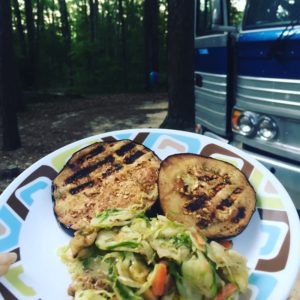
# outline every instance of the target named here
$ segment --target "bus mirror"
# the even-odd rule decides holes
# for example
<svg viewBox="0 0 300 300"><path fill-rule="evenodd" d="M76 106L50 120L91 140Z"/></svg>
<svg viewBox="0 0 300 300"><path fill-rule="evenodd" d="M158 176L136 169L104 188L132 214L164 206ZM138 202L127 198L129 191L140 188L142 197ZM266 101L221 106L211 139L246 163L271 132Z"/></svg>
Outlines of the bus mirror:
<svg viewBox="0 0 300 300"><path fill-rule="evenodd" d="M213 0L212 3L212 14L211 16L212 20L212 24L215 25L219 25L223 24L222 6L222 1L218 0Z"/></svg>

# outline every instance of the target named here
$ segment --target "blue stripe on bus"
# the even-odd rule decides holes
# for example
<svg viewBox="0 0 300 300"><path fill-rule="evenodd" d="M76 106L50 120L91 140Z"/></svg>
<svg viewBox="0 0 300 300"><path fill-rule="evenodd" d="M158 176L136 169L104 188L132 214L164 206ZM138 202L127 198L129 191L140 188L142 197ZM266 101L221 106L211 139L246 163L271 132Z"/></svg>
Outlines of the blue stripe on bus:
<svg viewBox="0 0 300 300"><path fill-rule="evenodd" d="M276 78L295 79L300 79L300 32L296 32L293 28L291 31L286 30L283 35L281 30L276 29L257 32L258 31L241 33L238 38L237 43L237 69L238 75L247 76L252 76Z"/></svg>
<svg viewBox="0 0 300 300"><path fill-rule="evenodd" d="M245 32L241 32L238 37L238 42L254 42L269 41L273 41L281 37L286 39L293 40L299 40L300 38L300 31L296 29L282 28L281 29L267 30L255 31Z"/></svg>
<svg viewBox="0 0 300 300"><path fill-rule="evenodd" d="M228 70L227 59L227 49L224 47L212 47L210 48L200 48L196 49L195 54L195 71L204 72L214 73L219 74L226 74Z"/></svg>

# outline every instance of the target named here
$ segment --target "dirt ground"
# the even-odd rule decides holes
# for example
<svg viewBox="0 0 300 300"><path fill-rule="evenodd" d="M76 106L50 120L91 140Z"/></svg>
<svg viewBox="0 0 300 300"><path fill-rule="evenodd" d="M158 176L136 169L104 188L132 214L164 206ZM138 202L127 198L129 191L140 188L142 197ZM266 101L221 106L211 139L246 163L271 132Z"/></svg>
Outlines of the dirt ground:
<svg viewBox="0 0 300 300"><path fill-rule="evenodd" d="M54 97L43 102L36 102L28 104L26 111L19 114L19 126L22 145L20 149L13 151L0 151L0 194L17 175L33 163L42 157L63 146L80 139L97 134L115 130L134 128L154 128L159 127L166 115L168 103L166 94L160 93L150 94L125 94L101 96L95 96L68 98L64 97ZM2 140L0 128L0 141Z"/></svg>

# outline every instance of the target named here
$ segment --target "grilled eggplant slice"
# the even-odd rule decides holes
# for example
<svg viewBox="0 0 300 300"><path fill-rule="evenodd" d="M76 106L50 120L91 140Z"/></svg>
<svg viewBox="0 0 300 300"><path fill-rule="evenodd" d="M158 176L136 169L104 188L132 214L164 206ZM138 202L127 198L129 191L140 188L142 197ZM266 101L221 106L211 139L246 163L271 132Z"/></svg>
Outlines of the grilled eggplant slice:
<svg viewBox="0 0 300 300"><path fill-rule="evenodd" d="M255 209L256 203L256 195L254 190L243 173L238 169L232 165L223 161L194 154L176 154L168 157L162 162L159 174L159 194L161 207L166 216L171 219L197 228L202 234L209 238L225 238L234 236L240 233L248 224Z"/></svg>
<svg viewBox="0 0 300 300"><path fill-rule="evenodd" d="M158 188L157 184L160 159L149 149L142 145L129 140L121 140L109 142L98 142L80 150L71 157L57 177L53 180L52 187L54 203L54 209L59 221L68 228L77 230L88 225L91 219L101 212L107 209L136 207L136 209L144 211L148 209L154 204L158 197Z"/></svg>

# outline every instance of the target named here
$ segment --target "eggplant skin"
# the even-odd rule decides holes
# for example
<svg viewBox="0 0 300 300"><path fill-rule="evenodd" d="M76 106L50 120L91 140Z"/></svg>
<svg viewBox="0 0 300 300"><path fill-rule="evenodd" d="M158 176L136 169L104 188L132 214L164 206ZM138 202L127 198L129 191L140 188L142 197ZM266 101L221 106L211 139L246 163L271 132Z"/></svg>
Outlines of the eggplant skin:
<svg viewBox="0 0 300 300"><path fill-rule="evenodd" d="M158 175L160 164L160 160L153 151L140 144L127 139L108 142L97 142L82 149L74 153L57 176L52 183L52 196L54 203L54 212L59 222L67 228L74 230L78 230L89 225L90 220L99 213L107 209L122 208L129 208L133 206L138 210L145 211L151 208L158 198Z"/></svg>
<svg viewBox="0 0 300 300"><path fill-rule="evenodd" d="M237 168L231 164L220 160L195 154L186 153L170 155L161 162L158 183L160 205L165 215L170 219L184 224L190 227L194 227L202 234L210 239L221 239L235 236L242 232L248 224L256 208L256 195L255 191L244 174Z"/></svg>

